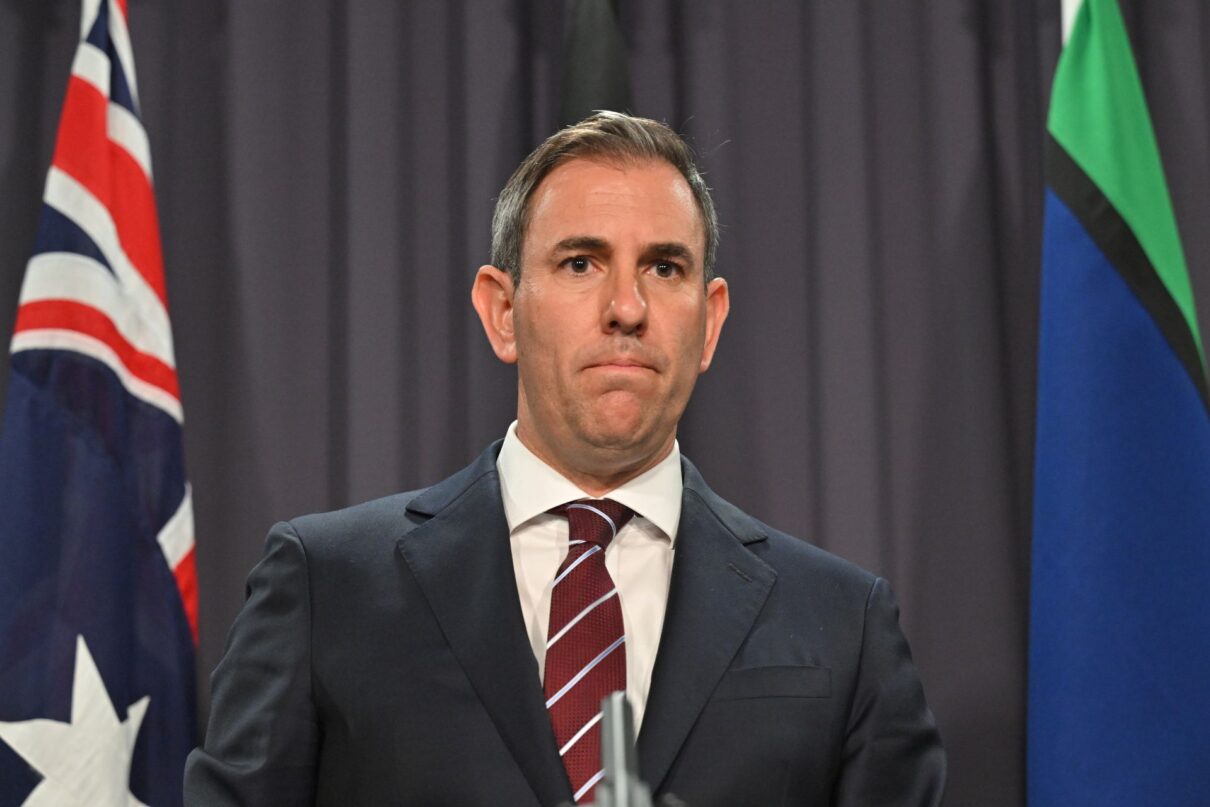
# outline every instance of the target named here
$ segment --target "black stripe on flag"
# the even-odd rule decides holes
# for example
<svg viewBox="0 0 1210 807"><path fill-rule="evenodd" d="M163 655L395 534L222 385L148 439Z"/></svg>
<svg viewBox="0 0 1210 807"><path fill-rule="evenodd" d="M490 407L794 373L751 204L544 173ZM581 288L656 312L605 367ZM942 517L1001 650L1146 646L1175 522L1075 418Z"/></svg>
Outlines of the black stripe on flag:
<svg viewBox="0 0 1210 807"><path fill-rule="evenodd" d="M1136 296L1161 331L1196 388L1204 406L1210 413L1210 394L1197 347L1186 320L1157 273L1128 224L1100 189L1052 136L1048 134L1046 143L1045 168L1047 183L1081 223L1092 239Z"/></svg>

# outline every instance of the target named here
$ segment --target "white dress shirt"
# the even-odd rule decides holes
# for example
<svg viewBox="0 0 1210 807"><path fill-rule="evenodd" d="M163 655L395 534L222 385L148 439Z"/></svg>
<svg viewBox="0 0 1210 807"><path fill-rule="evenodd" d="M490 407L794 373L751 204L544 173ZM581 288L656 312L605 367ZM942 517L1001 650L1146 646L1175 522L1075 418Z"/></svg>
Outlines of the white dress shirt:
<svg viewBox="0 0 1210 807"><path fill-rule="evenodd" d="M632 509L636 513L611 542L605 553L605 565L618 590L625 632L627 696L634 711L636 733L643 718L666 609L682 495L679 446L675 442L670 453L653 468L599 498L610 498ZM528 450L517 437L515 420L508 430L497 460L504 511L510 532L511 551L522 613L540 674L544 675L545 649L548 631L552 582L569 549L568 518L548 514L547 510L577 499L593 498Z"/></svg>

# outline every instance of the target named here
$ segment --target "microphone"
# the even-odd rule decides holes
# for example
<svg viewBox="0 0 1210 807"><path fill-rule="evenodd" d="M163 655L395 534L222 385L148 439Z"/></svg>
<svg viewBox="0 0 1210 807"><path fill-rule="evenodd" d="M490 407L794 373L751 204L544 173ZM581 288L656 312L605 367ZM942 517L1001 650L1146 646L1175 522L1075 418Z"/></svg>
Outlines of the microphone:
<svg viewBox="0 0 1210 807"><path fill-rule="evenodd" d="M603 775L595 790L596 802L589 807L654 807L650 791L639 775L635 747L634 719L632 710L623 692L618 691L606 696L602 702L601 748ZM659 807L687 807L686 803L667 793L658 802Z"/></svg>

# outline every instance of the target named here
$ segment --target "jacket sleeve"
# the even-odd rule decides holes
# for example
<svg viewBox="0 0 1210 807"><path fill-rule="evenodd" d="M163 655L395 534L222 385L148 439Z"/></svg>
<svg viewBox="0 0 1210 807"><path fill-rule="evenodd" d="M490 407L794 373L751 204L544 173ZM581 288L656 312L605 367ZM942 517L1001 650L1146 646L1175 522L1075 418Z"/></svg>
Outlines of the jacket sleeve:
<svg viewBox="0 0 1210 807"><path fill-rule="evenodd" d="M926 704L923 689L906 640L898 624L898 608L887 581L877 578L867 599L860 665L843 753L843 762L832 801L839 807L920 807L940 804L945 781L946 757L932 713Z"/></svg>
<svg viewBox="0 0 1210 807"><path fill-rule="evenodd" d="M247 601L232 627L223 658L211 677L211 711L204 744L187 759L184 787L185 803L197 805L272 804L309 804L313 801L320 734L312 696L310 632L311 620L308 563L304 547L292 525L279 522L269 533L264 556L247 579Z"/></svg>

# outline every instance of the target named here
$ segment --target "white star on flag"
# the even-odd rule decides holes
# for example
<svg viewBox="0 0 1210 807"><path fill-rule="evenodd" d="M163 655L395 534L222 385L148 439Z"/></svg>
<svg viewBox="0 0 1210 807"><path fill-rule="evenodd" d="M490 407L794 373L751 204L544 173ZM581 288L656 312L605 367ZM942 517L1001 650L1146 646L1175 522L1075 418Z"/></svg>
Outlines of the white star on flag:
<svg viewBox="0 0 1210 807"><path fill-rule="evenodd" d="M151 697L145 696L127 708L127 720L119 722L99 672L82 636L77 637L70 723L41 719L7 723L0 721L0 737L45 777L24 802L24 807L61 807L91 805L99 807L147 807L129 792L129 775L134 746Z"/></svg>

